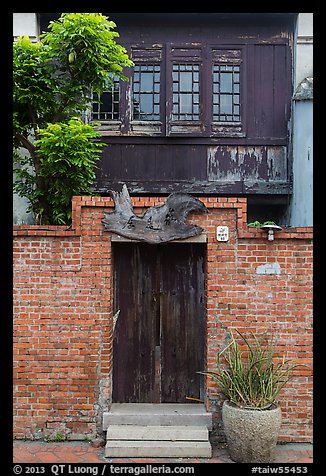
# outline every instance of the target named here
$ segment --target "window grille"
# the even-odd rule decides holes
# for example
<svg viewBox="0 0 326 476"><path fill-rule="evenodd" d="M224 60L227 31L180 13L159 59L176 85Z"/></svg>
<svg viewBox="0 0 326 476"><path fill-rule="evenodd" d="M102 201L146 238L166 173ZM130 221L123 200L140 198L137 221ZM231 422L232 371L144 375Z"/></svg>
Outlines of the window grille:
<svg viewBox="0 0 326 476"><path fill-rule="evenodd" d="M240 122L240 65L219 65L215 64L213 67L213 121L220 122Z"/></svg>
<svg viewBox="0 0 326 476"><path fill-rule="evenodd" d="M100 96L96 93L93 93L92 114L92 120L99 120L103 121L108 120L119 120L120 116L119 112L120 98L120 86L118 78L113 78L113 84L108 83L108 87Z"/></svg>
<svg viewBox="0 0 326 476"><path fill-rule="evenodd" d="M133 120L160 120L160 65L155 65L144 64L140 65L135 65L133 79Z"/></svg>
<svg viewBox="0 0 326 476"><path fill-rule="evenodd" d="M172 119L175 120L198 121L200 118L199 93L199 64L173 64L172 76L173 80Z"/></svg>

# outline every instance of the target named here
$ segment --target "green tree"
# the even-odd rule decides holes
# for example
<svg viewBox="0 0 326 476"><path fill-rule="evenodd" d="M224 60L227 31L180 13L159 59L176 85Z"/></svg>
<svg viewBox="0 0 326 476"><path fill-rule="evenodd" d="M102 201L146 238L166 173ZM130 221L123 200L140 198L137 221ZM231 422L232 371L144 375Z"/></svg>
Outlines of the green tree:
<svg viewBox="0 0 326 476"><path fill-rule="evenodd" d="M99 141L100 135L96 130L96 124L85 124L82 119L91 101L92 92L100 94L112 80L111 75L127 80L123 73L123 68L133 65L124 48L114 40L120 35L114 30L116 24L100 13L62 13L58 21L50 22L49 31L40 37L40 41L32 43L27 36L19 38L13 45L13 123L14 155L16 178L14 189L19 195L29 200L29 211L34 212L36 224L68 224L71 220L71 199L73 195L92 193L89 188L95 177L96 164L104 144ZM21 148L25 149L25 155L21 154Z"/></svg>

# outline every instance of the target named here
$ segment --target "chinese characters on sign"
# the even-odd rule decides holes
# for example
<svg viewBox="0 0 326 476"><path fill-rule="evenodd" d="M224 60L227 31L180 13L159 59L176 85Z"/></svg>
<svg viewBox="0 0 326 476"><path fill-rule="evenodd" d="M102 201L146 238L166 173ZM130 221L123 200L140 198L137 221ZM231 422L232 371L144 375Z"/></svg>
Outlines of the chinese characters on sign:
<svg viewBox="0 0 326 476"><path fill-rule="evenodd" d="M187 194L176 193L169 196L163 205L154 206L147 209L143 216L139 216L134 213L129 194L126 185L124 185L121 192L111 192L115 203L115 211L110 213L106 213L102 221L106 231L110 231L130 239L144 241L150 243L159 243L188 238L193 236L200 235L203 231L201 227L191 224L186 223L187 215L191 212L207 212L205 205L199 200Z"/></svg>

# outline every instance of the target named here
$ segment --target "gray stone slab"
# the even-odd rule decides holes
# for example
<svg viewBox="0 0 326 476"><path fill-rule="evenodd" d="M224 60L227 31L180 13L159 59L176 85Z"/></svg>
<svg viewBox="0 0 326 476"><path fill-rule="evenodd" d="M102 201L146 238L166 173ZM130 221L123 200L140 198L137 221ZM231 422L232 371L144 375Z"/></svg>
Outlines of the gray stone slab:
<svg viewBox="0 0 326 476"><path fill-rule="evenodd" d="M201 427L199 426L152 426L113 425L108 427L107 432L107 440L136 440L181 441L208 441L208 430L206 426Z"/></svg>
<svg viewBox="0 0 326 476"><path fill-rule="evenodd" d="M169 426L173 425L180 426L206 426L209 430L212 429L212 414L207 412L204 405L200 404L170 404L114 403L111 407L109 412L104 412L103 417L103 430L106 431L110 425L137 425L146 426L150 425L159 426Z"/></svg>
<svg viewBox="0 0 326 476"><path fill-rule="evenodd" d="M105 452L105 457L109 458L120 457L170 457L197 457L210 458L212 453L210 442L183 442L155 441L142 441L138 442L132 441L110 441L106 443Z"/></svg>
<svg viewBox="0 0 326 476"><path fill-rule="evenodd" d="M113 403L110 408L110 412L115 413L134 414L135 412L140 413L164 414L166 413L189 414L200 414L207 413L204 404L172 403Z"/></svg>

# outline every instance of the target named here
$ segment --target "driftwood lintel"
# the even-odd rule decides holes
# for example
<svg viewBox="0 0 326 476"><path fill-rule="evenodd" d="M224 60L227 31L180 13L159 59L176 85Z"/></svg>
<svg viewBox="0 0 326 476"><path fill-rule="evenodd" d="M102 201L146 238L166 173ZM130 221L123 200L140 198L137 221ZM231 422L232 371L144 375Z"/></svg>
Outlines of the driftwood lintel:
<svg viewBox="0 0 326 476"><path fill-rule="evenodd" d="M162 243L175 240L185 239L200 235L204 229L198 226L186 223L187 215L191 212L207 212L207 209L201 201L188 194L180 193L174 193L169 196L164 204L151 207L141 216L135 215L128 190L125 184L124 184L121 192L110 192L115 203L115 208L114 212L106 213L102 221L106 230L131 240L144 241L150 243Z"/></svg>

